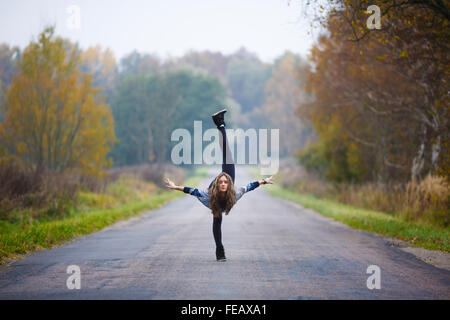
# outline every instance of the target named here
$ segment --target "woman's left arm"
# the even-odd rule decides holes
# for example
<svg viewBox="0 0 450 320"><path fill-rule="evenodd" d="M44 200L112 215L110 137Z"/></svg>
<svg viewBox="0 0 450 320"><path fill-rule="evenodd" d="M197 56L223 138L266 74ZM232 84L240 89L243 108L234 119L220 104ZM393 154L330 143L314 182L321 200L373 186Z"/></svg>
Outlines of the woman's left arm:
<svg viewBox="0 0 450 320"><path fill-rule="evenodd" d="M259 185L266 184L273 184L273 176L268 177L270 178L266 178L258 181Z"/></svg>
<svg viewBox="0 0 450 320"><path fill-rule="evenodd" d="M236 190L236 201L240 199L245 193L253 190L263 184L273 184L273 176L271 176L271 177L260 180L255 181L250 183L246 185L248 186L243 186L237 189Z"/></svg>

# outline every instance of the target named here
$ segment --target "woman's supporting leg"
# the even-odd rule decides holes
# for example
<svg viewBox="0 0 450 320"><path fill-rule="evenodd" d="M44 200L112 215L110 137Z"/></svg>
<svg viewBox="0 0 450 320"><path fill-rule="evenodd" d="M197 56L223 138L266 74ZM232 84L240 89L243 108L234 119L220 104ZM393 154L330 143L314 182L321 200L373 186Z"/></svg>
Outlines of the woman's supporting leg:
<svg viewBox="0 0 450 320"><path fill-rule="evenodd" d="M214 237L216 244L216 257L218 261L224 261L226 260L224 247L223 246L221 238L221 229L222 215L219 216L221 217L214 217L213 220L213 231Z"/></svg>
<svg viewBox="0 0 450 320"><path fill-rule="evenodd" d="M216 248L218 249L223 248L222 242L221 227L222 219L222 215L219 216L221 217L214 217L213 215L213 231L214 239L216 244Z"/></svg>

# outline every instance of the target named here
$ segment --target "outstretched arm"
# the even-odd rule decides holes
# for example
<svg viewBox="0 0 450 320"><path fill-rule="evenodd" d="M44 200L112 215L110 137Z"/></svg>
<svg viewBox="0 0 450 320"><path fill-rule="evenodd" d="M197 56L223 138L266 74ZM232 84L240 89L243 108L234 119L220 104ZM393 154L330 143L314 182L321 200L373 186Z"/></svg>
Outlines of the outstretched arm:
<svg viewBox="0 0 450 320"><path fill-rule="evenodd" d="M273 176L268 177L270 178L266 178L258 181L259 185L266 184L273 184Z"/></svg>
<svg viewBox="0 0 450 320"><path fill-rule="evenodd" d="M273 176L271 176L271 177L260 180L255 181L250 183L246 185L248 186L243 186L239 188L236 189L236 201L240 199L245 193L253 190L263 184L273 184Z"/></svg>
<svg viewBox="0 0 450 320"><path fill-rule="evenodd" d="M174 190L182 191L182 192L191 194L192 195L198 197L202 197L202 192L196 188L186 187L174 185L176 184L169 179L167 177L165 181L166 183L166 188Z"/></svg>
<svg viewBox="0 0 450 320"><path fill-rule="evenodd" d="M196 189L198 188L184 187L175 185L170 179L166 178L165 183L166 181L166 187L173 190L177 190L194 196L204 205L209 208L209 195L207 191Z"/></svg>
<svg viewBox="0 0 450 320"><path fill-rule="evenodd" d="M183 191L184 191L184 187L178 186L174 184L175 183L170 180L171 179L166 178L165 183L166 181L166 188L174 190Z"/></svg>

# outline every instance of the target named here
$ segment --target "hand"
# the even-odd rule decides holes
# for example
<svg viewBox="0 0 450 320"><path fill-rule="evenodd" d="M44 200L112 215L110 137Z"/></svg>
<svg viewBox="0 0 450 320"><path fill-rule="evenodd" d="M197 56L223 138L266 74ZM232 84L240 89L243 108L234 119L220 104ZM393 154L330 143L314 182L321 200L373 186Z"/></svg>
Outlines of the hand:
<svg viewBox="0 0 450 320"><path fill-rule="evenodd" d="M264 179L267 184L272 184L275 182L271 179L273 179L273 175L268 178L266 178Z"/></svg>
<svg viewBox="0 0 450 320"><path fill-rule="evenodd" d="M166 188L171 189L176 189L177 186L168 178L166 178L165 182L166 184Z"/></svg>

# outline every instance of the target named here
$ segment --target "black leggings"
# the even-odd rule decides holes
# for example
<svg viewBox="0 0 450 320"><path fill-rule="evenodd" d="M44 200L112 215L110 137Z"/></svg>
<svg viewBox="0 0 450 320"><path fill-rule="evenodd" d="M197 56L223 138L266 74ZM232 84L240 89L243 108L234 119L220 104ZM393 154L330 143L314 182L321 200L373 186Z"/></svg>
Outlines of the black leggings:
<svg viewBox="0 0 450 320"><path fill-rule="evenodd" d="M213 231L214 239L216 244L216 248L221 248L223 247L222 240L221 227L222 219L222 215L219 216L221 217L213 217Z"/></svg>
<svg viewBox="0 0 450 320"><path fill-rule="evenodd" d="M222 151L222 172L224 172L230 175L234 184L235 181L235 167L232 156L231 151L228 144L227 143L227 139L225 127L220 127L219 130L221 134L219 138L222 143L220 144ZM210 183L209 188L212 186L214 180Z"/></svg>
<svg viewBox="0 0 450 320"><path fill-rule="evenodd" d="M227 140L225 127L220 127L219 129L221 133L222 133L220 137L222 141L221 146L223 155L222 162L222 171L230 175L234 185L235 179L235 167L230 149L227 143ZM218 217L213 217L213 233L217 249L223 247L222 242L221 227L222 219L222 214ZM214 183L212 181L209 187Z"/></svg>

